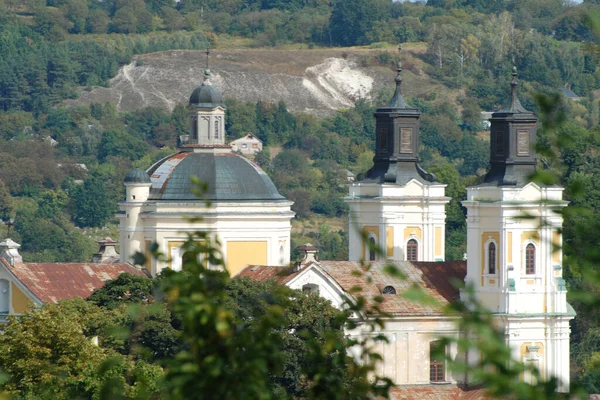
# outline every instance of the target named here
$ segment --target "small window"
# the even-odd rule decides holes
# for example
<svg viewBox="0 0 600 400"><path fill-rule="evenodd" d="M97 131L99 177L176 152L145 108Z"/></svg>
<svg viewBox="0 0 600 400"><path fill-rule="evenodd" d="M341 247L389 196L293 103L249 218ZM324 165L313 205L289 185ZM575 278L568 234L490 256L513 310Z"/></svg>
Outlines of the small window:
<svg viewBox="0 0 600 400"><path fill-rule="evenodd" d="M311 294L319 294L319 286L315 284L306 284L302 286L302 291Z"/></svg>
<svg viewBox="0 0 600 400"><path fill-rule="evenodd" d="M219 138L219 130L220 126L219 121L218 119L214 121L214 138L217 139Z"/></svg>
<svg viewBox="0 0 600 400"><path fill-rule="evenodd" d="M247 144L245 143L243 143L241 147L245 149L246 147L247 149Z"/></svg>
<svg viewBox="0 0 600 400"><path fill-rule="evenodd" d="M434 341L430 343L430 382L445 382L445 354L444 349L440 341Z"/></svg>
<svg viewBox="0 0 600 400"><path fill-rule="evenodd" d="M374 238L372 237L370 238L369 239L369 250L368 248L369 254L369 261L375 261L376 259L376 243Z"/></svg>
<svg viewBox="0 0 600 400"><path fill-rule="evenodd" d="M418 261L418 242L414 239L410 239L407 243L407 261Z"/></svg>
<svg viewBox="0 0 600 400"><path fill-rule="evenodd" d="M488 273L491 274L496 274L496 246L493 242L489 244L488 249Z"/></svg>
<svg viewBox="0 0 600 400"><path fill-rule="evenodd" d="M254 149L258 149L258 144L254 143L253 145L252 143L252 148Z"/></svg>
<svg viewBox="0 0 600 400"><path fill-rule="evenodd" d="M395 295L396 293L396 291L394 287L392 286L385 286L382 291L382 294L387 295Z"/></svg>
<svg viewBox="0 0 600 400"><path fill-rule="evenodd" d="M530 275L535 274L535 261L536 263L535 256L535 246L531 243L526 246L525 259L526 271L527 272L525 273Z"/></svg>

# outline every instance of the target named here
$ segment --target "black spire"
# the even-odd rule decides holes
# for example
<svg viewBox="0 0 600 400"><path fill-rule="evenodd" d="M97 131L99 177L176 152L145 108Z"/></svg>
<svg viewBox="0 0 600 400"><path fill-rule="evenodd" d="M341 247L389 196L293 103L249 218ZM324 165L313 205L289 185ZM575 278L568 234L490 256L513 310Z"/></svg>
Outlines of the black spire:
<svg viewBox="0 0 600 400"><path fill-rule="evenodd" d="M387 182L401 184L406 184L412 179L416 179L424 183L435 181L435 176L424 171L418 164L419 138L419 123L420 113L418 109L412 107L407 103L402 95L402 64L398 62L395 93L388 105L377 109L375 113L376 121L376 150L373 168L366 173L365 181L382 183Z"/></svg>
<svg viewBox="0 0 600 400"><path fill-rule="evenodd" d="M518 83L516 67L512 67L511 96L507 105L503 109L492 114L491 122L490 147L490 169L485 178L485 183L501 186L517 185L522 186L529 182L529 178L535 171L536 161L535 144L537 119L534 114L523 107L518 99L517 90Z"/></svg>
<svg viewBox="0 0 600 400"><path fill-rule="evenodd" d="M396 89L393 97L391 101L387 107L389 108L404 109L412 109L407 103L403 97L401 91L402 78L401 74L402 70L402 63L398 61L397 70L397 75L395 79L396 85Z"/></svg>

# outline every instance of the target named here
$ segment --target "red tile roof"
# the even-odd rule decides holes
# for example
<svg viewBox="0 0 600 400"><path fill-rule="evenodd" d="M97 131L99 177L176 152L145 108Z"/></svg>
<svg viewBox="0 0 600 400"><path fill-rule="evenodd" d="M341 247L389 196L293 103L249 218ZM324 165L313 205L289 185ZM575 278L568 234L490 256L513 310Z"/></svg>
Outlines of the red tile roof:
<svg viewBox="0 0 600 400"><path fill-rule="evenodd" d="M387 286L392 286L396 291L397 295L384 295L379 308L384 312L396 315L439 315L440 311L437 307L414 302L400 295L406 290L415 285L419 286L428 294L443 305L459 298L459 291L455 283L463 282L466 274L466 262L462 261L446 262L415 262L397 261L371 262L363 266L359 262L345 261L320 261L316 264L327 274L341 286L346 293L350 293L352 288L361 287L360 295L364 296L373 305L375 296L382 296L382 290ZM274 280L281 284L285 284L302 272L290 268L263 266L249 266L240 272L239 277L247 277L257 280ZM385 269L388 265L397 269L406 279L388 274ZM304 266L303 271L309 266Z"/></svg>
<svg viewBox="0 0 600 400"><path fill-rule="evenodd" d="M9 271L36 296L43 302L56 302L60 300L78 297L87 298L95 290L103 286L105 281L115 279L122 273L128 273L140 276L148 276L146 273L129 264L123 263L100 264L96 263L18 263L12 267L1 257L0 260Z"/></svg>
<svg viewBox="0 0 600 400"><path fill-rule="evenodd" d="M389 398L392 400L490 400L493 398L486 395L485 389L478 387L474 387L476 388L444 384L432 384L428 385L413 385L399 386L391 389Z"/></svg>

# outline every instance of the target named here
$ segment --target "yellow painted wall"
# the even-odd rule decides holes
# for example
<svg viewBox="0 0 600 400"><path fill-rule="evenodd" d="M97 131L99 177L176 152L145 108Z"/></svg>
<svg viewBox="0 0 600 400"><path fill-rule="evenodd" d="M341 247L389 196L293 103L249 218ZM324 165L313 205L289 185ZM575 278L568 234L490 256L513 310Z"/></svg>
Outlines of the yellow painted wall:
<svg viewBox="0 0 600 400"><path fill-rule="evenodd" d="M522 233L521 238L521 244L523 244L527 241L530 240L537 241L539 237L538 232L536 231L526 231Z"/></svg>
<svg viewBox="0 0 600 400"><path fill-rule="evenodd" d="M379 226L365 226L363 229L364 234L367 239L369 235L372 234L377 237L378 241L380 237L379 234ZM363 241L362 246L362 250L363 258L364 260L368 260L366 241ZM379 245L379 242L375 244Z"/></svg>
<svg viewBox="0 0 600 400"><path fill-rule="evenodd" d="M507 253L508 251L507 258L507 263L510 264L513 262L513 244L512 239L513 241L513 236L512 232L508 232L507 235Z"/></svg>
<svg viewBox="0 0 600 400"><path fill-rule="evenodd" d="M422 241L422 231L420 227L414 226L410 226L404 229L404 241L406 242L413 233L418 239Z"/></svg>
<svg viewBox="0 0 600 400"><path fill-rule="evenodd" d="M232 276L237 274L241 269L247 265L267 265L267 241L227 241L227 248L226 261L227 269Z"/></svg>
<svg viewBox="0 0 600 400"><path fill-rule="evenodd" d="M561 241L561 236L559 232L554 230L553 235L553 250L552 248L553 253L552 260L556 263L560 262Z"/></svg>
<svg viewBox="0 0 600 400"><path fill-rule="evenodd" d="M390 227L387 227L387 257L393 257L394 253L394 229L392 226L388 226Z"/></svg>
<svg viewBox="0 0 600 400"><path fill-rule="evenodd" d="M11 283L11 290L12 304L13 312L18 314L22 313L26 310L28 305L31 301L15 284Z"/></svg>
<svg viewBox="0 0 600 400"><path fill-rule="evenodd" d="M440 227L436 227L435 230L435 256L444 256L442 253L442 228Z"/></svg>
<svg viewBox="0 0 600 400"><path fill-rule="evenodd" d="M525 362L525 357L528 352L527 347L531 345L537 346L538 348L537 354L540 356L540 361L539 368L542 381L545 379L544 372L545 361L544 352L544 346L542 342L527 342L520 345L521 362ZM524 373L520 373L521 380L525 379L524 378Z"/></svg>

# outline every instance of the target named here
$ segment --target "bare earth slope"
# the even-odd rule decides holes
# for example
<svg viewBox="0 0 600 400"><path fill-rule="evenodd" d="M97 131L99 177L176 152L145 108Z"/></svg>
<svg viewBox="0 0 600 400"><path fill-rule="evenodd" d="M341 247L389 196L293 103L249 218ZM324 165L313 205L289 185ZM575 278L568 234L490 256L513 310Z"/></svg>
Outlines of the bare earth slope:
<svg viewBox="0 0 600 400"><path fill-rule="evenodd" d="M376 56L382 50L356 49L282 50L266 49L249 49L245 50L214 50L210 57L211 83L222 91L226 98L233 98L243 101L263 101L273 103L283 100L292 112L306 112L318 115L330 114L341 107L350 107L357 98L372 98L385 84L393 88L395 72L393 68L378 66L361 67L365 59ZM112 79L108 88L98 87L90 91L79 89L80 98L66 102L70 107L82 104L111 102L120 110L134 110L149 106L163 107L171 110L179 103L185 103L194 88L201 84L207 56L201 51L166 51L138 56L134 62L121 68L117 76ZM425 94L428 85L421 84L427 79L420 74L417 65L404 72L404 92L410 96Z"/></svg>

